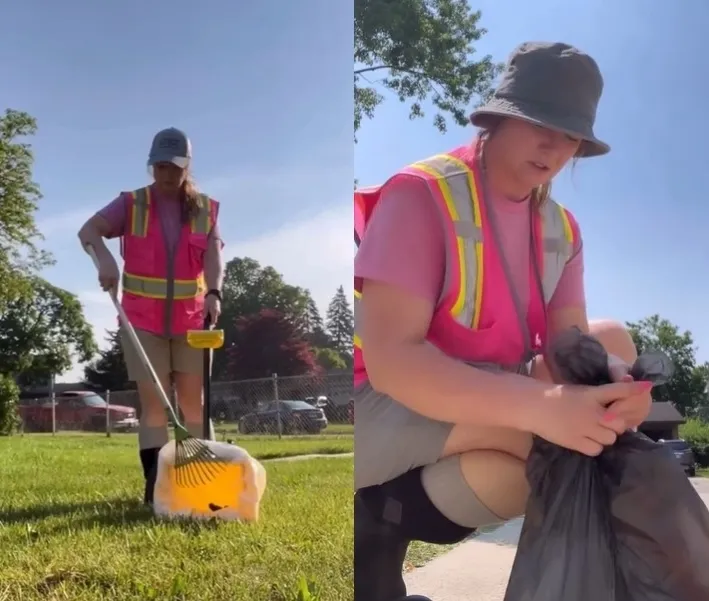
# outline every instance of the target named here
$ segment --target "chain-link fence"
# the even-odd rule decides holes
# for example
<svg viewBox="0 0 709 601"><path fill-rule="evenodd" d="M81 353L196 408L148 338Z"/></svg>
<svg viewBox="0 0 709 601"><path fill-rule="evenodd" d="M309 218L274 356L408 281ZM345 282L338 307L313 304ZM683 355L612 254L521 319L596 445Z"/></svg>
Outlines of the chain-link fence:
<svg viewBox="0 0 709 601"><path fill-rule="evenodd" d="M219 439L237 435L323 435L352 433L354 420L352 372L336 372L322 375L280 377L276 374L269 378L247 380L212 382L211 387L211 416ZM109 391L98 393L85 390L56 388L52 387L46 395L23 394L19 407L22 432L28 433L76 431L116 433L137 431L140 414L140 401L136 390Z"/></svg>

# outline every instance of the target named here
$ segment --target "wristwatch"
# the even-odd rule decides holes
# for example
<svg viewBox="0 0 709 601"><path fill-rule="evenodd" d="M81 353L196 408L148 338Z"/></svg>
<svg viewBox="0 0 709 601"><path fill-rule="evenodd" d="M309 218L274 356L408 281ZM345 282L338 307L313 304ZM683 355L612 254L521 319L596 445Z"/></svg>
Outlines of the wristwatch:
<svg viewBox="0 0 709 601"><path fill-rule="evenodd" d="M222 294L220 290L216 289L212 289L208 290L205 296L205 297L211 295L215 296L219 301L221 304L222 300Z"/></svg>

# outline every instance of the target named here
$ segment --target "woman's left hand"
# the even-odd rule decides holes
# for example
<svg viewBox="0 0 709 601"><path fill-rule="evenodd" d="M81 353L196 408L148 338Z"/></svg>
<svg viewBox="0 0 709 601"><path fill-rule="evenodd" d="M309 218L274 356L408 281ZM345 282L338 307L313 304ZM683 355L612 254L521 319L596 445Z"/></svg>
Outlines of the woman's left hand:
<svg viewBox="0 0 709 601"><path fill-rule="evenodd" d="M624 419L629 428L636 428L647 419L651 409L652 399L650 391L634 396L619 400L612 403L609 407L609 411ZM633 381L633 377L629 374L630 366L621 359L611 355L609 358L609 371L614 382L629 382Z"/></svg>
<svg viewBox="0 0 709 601"><path fill-rule="evenodd" d="M210 321L210 325L214 326L217 322L221 312L221 303L217 297L213 294L211 294L206 296L205 300L204 311L204 317L205 321L209 317Z"/></svg>

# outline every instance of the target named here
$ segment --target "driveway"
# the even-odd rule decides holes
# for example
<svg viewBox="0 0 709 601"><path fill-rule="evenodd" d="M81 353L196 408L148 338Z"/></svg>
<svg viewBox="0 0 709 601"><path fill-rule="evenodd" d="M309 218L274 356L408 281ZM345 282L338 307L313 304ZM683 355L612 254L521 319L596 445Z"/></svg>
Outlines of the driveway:
<svg viewBox="0 0 709 601"><path fill-rule="evenodd" d="M507 523L495 530L480 535L460 545L446 554L435 559L426 565L410 572L405 577L410 594L422 594L430 597L435 601L502 601L520 535L522 518ZM692 482L705 503L709 506L709 479L693 478Z"/></svg>

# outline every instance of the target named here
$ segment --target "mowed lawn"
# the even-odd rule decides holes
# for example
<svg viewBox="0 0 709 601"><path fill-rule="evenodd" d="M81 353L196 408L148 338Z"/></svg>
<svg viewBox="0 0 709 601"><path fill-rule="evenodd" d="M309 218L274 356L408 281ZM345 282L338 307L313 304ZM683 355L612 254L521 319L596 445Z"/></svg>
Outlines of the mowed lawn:
<svg viewBox="0 0 709 601"><path fill-rule="evenodd" d="M343 601L351 599L353 582L353 551L352 457L265 462L269 478L260 523L248 525L233 523L204 524L159 522L141 505L142 483L134 435L33 435L0 439L0 601L102 601ZM234 441L260 459L315 453L330 454L353 451L352 436L340 435L275 439L267 437L241 437Z"/></svg>

